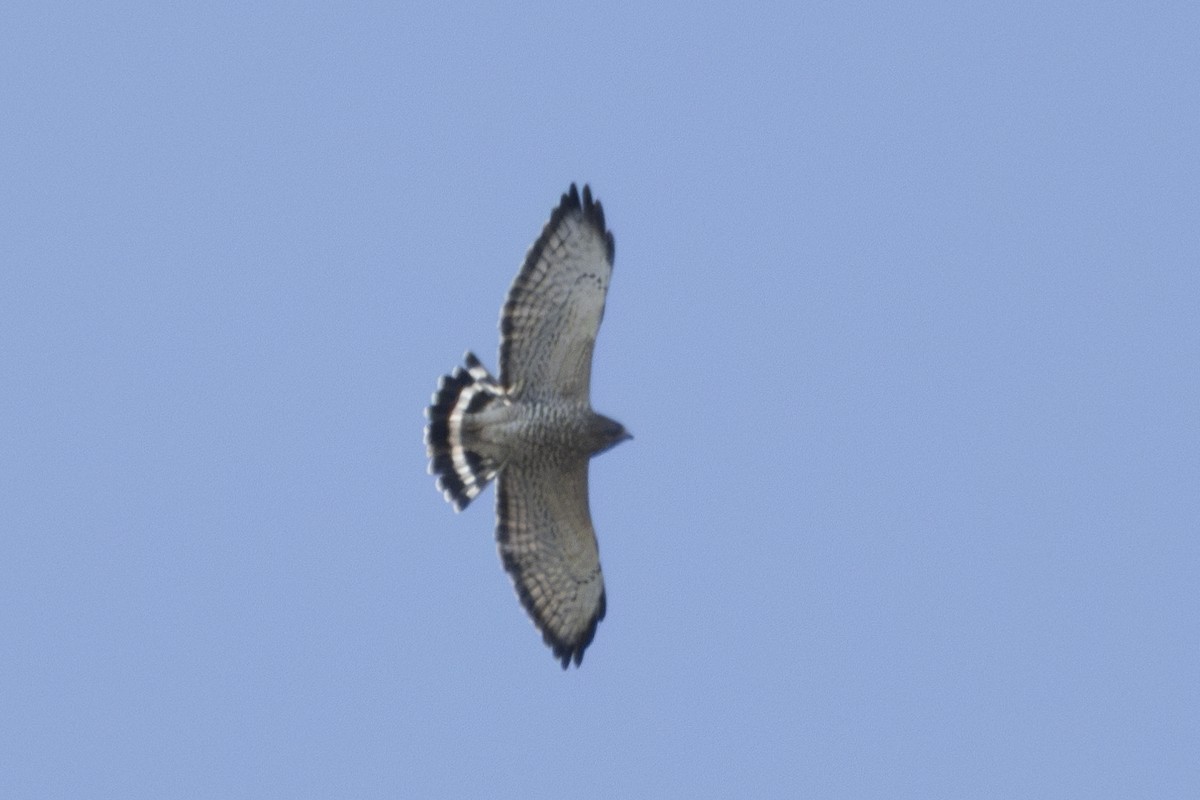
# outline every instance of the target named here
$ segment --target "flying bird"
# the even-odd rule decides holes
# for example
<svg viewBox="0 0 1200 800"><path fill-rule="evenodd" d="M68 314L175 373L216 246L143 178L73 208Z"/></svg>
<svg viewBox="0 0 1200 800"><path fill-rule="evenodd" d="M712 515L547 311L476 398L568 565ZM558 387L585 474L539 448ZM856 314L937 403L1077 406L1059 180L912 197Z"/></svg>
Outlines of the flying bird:
<svg viewBox="0 0 1200 800"><path fill-rule="evenodd" d="M572 183L529 251L510 289L500 317L499 379L494 378L471 351L465 354L465 365L442 377L426 413L425 439L430 471L448 502L459 512L496 479L496 535L500 557L521 602L564 670L573 661L578 666L606 610L606 598L595 533L589 512L588 469L590 458L632 437L621 424L592 410L590 398L592 352L603 315L614 255L614 238L606 226L603 208L585 184L581 195Z"/></svg>

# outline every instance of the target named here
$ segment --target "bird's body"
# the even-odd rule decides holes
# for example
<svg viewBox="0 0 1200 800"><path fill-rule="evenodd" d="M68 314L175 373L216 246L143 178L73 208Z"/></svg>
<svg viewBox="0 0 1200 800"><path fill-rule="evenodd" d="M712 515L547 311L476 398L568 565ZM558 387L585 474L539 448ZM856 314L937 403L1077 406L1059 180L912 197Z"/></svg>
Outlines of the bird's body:
<svg viewBox="0 0 1200 800"><path fill-rule="evenodd" d="M494 379L470 351L463 366L443 378L427 412L426 444L431 468L446 499L458 510L465 508L493 479L497 479L497 540L502 560L522 603L563 665L580 662L607 604L588 504L587 467L591 457L630 437L621 424L592 411L589 394L592 351L603 311L614 251L612 235L605 226L603 210L585 185L582 198L572 184L527 255L501 313L500 380Z"/></svg>
<svg viewBox="0 0 1200 800"><path fill-rule="evenodd" d="M585 405L558 405L535 403L497 404L478 413L464 417L463 433L464 447L501 463L522 461L526 456L542 460L556 456L567 459L596 454L607 448L612 421Z"/></svg>

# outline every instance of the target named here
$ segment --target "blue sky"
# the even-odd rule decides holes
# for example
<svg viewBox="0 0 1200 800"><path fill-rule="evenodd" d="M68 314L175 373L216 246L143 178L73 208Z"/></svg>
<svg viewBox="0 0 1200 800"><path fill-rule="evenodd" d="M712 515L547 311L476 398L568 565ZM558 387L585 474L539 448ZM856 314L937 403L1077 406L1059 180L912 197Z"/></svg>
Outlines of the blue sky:
<svg viewBox="0 0 1200 800"><path fill-rule="evenodd" d="M1200 424L1200 63L1196 7L1183 3L657 5L223 4L188 7L97 3L9 8L0 31L0 685L0 795L9 798L521 797L1188 798L1200 796ZM608 586L608 613L580 670L561 671L520 609L493 545L492 492L456 516L425 474L421 413L439 377L472 348L494 369L499 306L526 249L570 181L591 182L617 240L615 272L594 366L593 403L637 436L592 463L591 501Z"/></svg>

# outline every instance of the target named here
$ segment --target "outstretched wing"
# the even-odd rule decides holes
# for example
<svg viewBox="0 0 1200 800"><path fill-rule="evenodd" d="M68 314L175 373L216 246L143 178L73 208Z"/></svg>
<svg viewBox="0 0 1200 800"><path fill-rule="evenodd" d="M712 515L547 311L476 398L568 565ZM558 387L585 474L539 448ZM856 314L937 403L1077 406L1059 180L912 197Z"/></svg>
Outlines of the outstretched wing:
<svg viewBox="0 0 1200 800"><path fill-rule="evenodd" d="M614 236L606 229L602 205L593 199L586 184L581 198L573 183L528 253L522 267L509 292L501 317L500 380L514 400L543 399L586 400L589 394L592 351L603 313L614 257Z"/></svg>
<svg viewBox="0 0 1200 800"><path fill-rule="evenodd" d="M521 601L565 670L572 660L579 665L600 620L604 617L606 602L596 540L589 512L587 486L588 462L586 457L564 464L511 464L499 474L497 489L497 541L502 560Z"/></svg>

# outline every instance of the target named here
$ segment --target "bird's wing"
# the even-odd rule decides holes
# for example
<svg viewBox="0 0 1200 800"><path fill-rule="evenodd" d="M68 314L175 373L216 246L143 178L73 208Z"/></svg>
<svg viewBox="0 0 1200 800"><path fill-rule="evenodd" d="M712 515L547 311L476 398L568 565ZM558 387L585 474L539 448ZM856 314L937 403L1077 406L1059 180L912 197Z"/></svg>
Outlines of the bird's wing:
<svg viewBox="0 0 1200 800"><path fill-rule="evenodd" d="M592 353L604 309L614 255L614 236L606 229L602 205L593 199L586 184L581 197L573 183L528 253L509 293L501 315L500 380L514 400L541 399L588 400Z"/></svg>
<svg viewBox="0 0 1200 800"><path fill-rule="evenodd" d="M497 489L497 539L501 558L522 603L565 670L572 659L578 666L605 612L606 599L596 539L588 507L588 459L583 457L564 463L531 464L526 462L511 464L499 474Z"/></svg>

